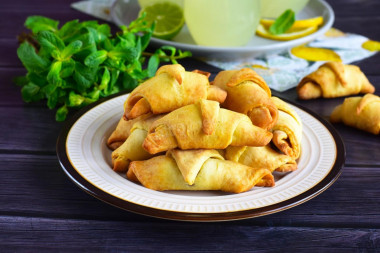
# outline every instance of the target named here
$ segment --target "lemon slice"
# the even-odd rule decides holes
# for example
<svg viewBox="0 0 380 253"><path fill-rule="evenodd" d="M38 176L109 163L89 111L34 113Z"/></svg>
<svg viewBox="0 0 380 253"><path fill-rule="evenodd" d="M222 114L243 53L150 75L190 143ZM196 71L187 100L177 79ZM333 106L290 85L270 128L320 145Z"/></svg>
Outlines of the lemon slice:
<svg viewBox="0 0 380 253"><path fill-rule="evenodd" d="M296 28L306 28L314 26L318 26L322 24L323 24L323 18L322 16L318 16L318 17L308 19L300 20L296 20L292 26L291 25L291 29ZM260 22L260 24L264 25L264 26L269 28L275 21L274 19L261 19Z"/></svg>
<svg viewBox="0 0 380 253"><path fill-rule="evenodd" d="M146 14L145 20L149 23L156 22L155 29L153 33L153 36L158 38L167 40L172 38L179 33L182 28L184 24L184 17L182 8L178 5L174 3L168 2L161 2L147 6L140 11L140 16L144 11Z"/></svg>
<svg viewBox="0 0 380 253"><path fill-rule="evenodd" d="M275 40L286 41L295 39L306 36L316 31L317 31L318 27L317 26L313 26L305 28L292 28L290 29L285 33L277 35L271 34L268 29L264 25L260 24L259 25L255 33L259 36L269 39Z"/></svg>

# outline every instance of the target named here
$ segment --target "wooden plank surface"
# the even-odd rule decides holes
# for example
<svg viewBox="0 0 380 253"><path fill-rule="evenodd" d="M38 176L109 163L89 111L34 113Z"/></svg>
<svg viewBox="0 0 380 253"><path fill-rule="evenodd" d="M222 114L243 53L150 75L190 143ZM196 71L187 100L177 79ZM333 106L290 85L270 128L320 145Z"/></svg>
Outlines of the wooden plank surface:
<svg viewBox="0 0 380 253"><path fill-rule="evenodd" d="M229 223L209 224L169 222L164 227L160 224L155 223L125 222L86 220L75 220L67 219L63 220L44 218L39 219L33 218L2 216L0 220L0 236L7 239L0 243L2 249L21 250L32 248L41 252L50 252L55 249L75 252L79 251L92 252L107 251L136 252L158 252L154 245L161 245L159 252L225 252L226 248L234 250L229 252L280 252L302 252L306 251L319 252L348 252L359 251L363 248L380 248L380 229L315 228L303 227L266 227ZM25 236L25 230L31 231Z"/></svg>
<svg viewBox="0 0 380 253"><path fill-rule="evenodd" d="M23 23L28 15L46 15L64 22L76 18L83 20L94 18L69 8L69 3L74 1L59 0L55 1L43 0L28 1L15 0L1 3L0 14L0 108L0 133L0 252L50 252L54 250L61 252L91 252L108 251L135 252L139 251L188 252L277 252L281 251L302 252L380 252L380 189L378 185L380 178L380 146L379 137L339 124L334 126L343 138L347 153L346 164L340 177L329 189L307 202L285 211L253 219L216 223L195 223L171 221L147 217L122 210L102 202L82 191L63 172L55 154L55 144L63 124L54 121L55 112L46 108L44 102L27 104L22 101L19 88L11 82L15 76L22 75L25 71L16 55L17 43L16 35L25 30ZM336 15L335 27L344 31L361 34L380 41L380 30L377 26L380 22L380 0L330 0ZM327 120L334 107L342 102L343 98L306 101L298 100L294 89L281 93L273 93L309 108ZM376 94L380 95L380 54L356 63L377 88ZM208 70L214 76L219 70L193 59L188 59L181 62L186 68Z"/></svg>

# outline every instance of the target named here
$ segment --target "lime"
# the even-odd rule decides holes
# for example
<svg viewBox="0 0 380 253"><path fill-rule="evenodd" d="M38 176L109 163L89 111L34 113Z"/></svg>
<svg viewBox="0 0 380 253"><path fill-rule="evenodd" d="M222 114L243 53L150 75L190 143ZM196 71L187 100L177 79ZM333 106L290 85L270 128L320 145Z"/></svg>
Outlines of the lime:
<svg viewBox="0 0 380 253"><path fill-rule="evenodd" d="M140 15L145 12L146 14L145 20L149 23L156 22L155 29L153 33L153 36L158 38L167 40L172 38L178 34L182 28L184 24L184 17L182 8L178 5L174 3L170 2L160 2L147 6L140 11Z"/></svg>

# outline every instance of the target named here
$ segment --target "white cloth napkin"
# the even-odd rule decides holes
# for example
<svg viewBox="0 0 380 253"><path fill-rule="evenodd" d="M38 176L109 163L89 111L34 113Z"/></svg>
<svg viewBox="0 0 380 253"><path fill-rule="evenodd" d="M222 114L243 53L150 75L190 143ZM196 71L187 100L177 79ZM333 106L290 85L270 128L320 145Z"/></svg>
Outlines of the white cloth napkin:
<svg viewBox="0 0 380 253"><path fill-rule="evenodd" d="M286 50L286 51L275 54L268 55L260 58L254 58L242 61L238 59L234 61L225 62L212 60L205 62L222 69L238 69L246 67L254 69L258 74L262 76L270 87L271 88L278 91L284 91L296 86L303 77L317 69L321 65L325 62L321 61L309 61L293 56L290 50ZM343 37L332 37L322 36L307 44L306 46L320 48L330 49L339 55L343 63L347 64L367 58L375 54L375 53L362 48L362 44L369 39L367 37L355 34L346 33Z"/></svg>
<svg viewBox="0 0 380 253"><path fill-rule="evenodd" d="M264 57L240 60L238 59L228 62L213 60L205 60L209 64L227 70L248 67L253 69L264 78L270 88L281 92L289 89L295 87L304 76L314 71L325 62L321 61L309 61L293 56L289 49L279 53L264 56ZM307 46L312 47L331 49L339 55L344 63L347 64L367 58L375 54L375 53L362 48L362 44L369 38L355 34L346 33L344 36L336 37L332 37L322 36L307 44ZM110 11L114 0L90 0L86 1L82 1L71 4L71 7L87 14L112 22Z"/></svg>

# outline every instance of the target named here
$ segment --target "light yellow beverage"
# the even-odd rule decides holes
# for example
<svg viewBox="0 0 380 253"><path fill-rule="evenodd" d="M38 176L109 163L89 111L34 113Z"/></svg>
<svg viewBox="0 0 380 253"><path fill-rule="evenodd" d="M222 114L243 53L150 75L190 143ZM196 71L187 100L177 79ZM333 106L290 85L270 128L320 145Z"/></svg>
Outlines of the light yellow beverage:
<svg viewBox="0 0 380 253"><path fill-rule="evenodd" d="M264 18L276 18L282 14L282 13L288 9L292 9L295 13L297 13L304 8L309 1L310 0L261 0L261 16Z"/></svg>
<svg viewBox="0 0 380 253"><path fill-rule="evenodd" d="M169 2L174 3L178 5L183 8L183 0L138 0L138 2L141 8L144 8L148 6L156 3L165 2Z"/></svg>
<svg viewBox="0 0 380 253"><path fill-rule="evenodd" d="M198 45L209 46L217 46L221 47L240 46L247 44L254 34L260 18L260 0L184 0L184 9L185 21L193 38Z"/></svg>

